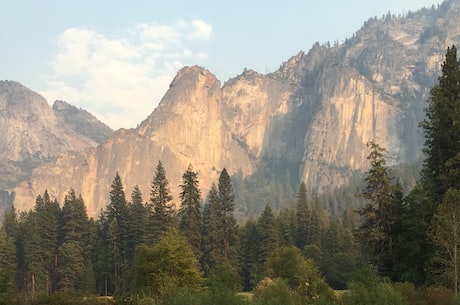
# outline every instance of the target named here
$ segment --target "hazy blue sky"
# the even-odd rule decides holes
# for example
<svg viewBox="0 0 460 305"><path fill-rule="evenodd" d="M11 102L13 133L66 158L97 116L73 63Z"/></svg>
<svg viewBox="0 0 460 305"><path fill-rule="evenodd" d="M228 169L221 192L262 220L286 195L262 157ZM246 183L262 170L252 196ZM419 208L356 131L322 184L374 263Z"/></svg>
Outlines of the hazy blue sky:
<svg viewBox="0 0 460 305"><path fill-rule="evenodd" d="M341 42L355 33L368 18L375 16L380 17L390 11L396 15L439 4L439 0L390 0L380 1L358 0L303 0L272 1L268 0L198 1L152 0L0 0L0 80L15 80L40 93L52 104L55 99L61 99L89 111L113 128L134 127L149 115L157 105L177 71L184 65L200 65L208 69L223 82L241 73L245 67L264 73L274 71L286 60L300 51L308 51L315 42Z"/></svg>

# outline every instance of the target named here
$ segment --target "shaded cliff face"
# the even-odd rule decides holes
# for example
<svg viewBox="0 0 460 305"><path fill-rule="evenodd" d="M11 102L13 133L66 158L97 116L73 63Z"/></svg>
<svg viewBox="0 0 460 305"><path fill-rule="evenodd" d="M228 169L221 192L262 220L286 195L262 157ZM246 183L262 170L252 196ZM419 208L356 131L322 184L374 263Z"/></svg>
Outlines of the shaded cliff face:
<svg viewBox="0 0 460 305"><path fill-rule="evenodd" d="M180 70L157 109L136 129L120 130L96 148L62 154L56 161L43 166L34 171L30 180L16 187L16 206L21 209L33 207L33 198L46 190L61 201L71 187L84 197L90 215L95 216L108 202L110 187L116 172L120 174L128 197L135 185L139 185L147 201L154 172L159 159L163 162L177 204L182 174L190 163L200 174L200 187L205 195L212 182L217 182L219 171L225 166L231 174L241 171L245 176L250 175L268 159L296 165L299 170L298 180L304 180L310 188L322 192L347 183L353 173L367 171L367 141L374 141L389 151L389 164L410 163L420 158L423 138L417 124L424 119L424 109L430 88L435 84L447 46L460 41L459 2L451 1L445 3L435 10L423 10L402 18L370 19L350 40L334 48L316 45L307 53L302 52L288 60L276 72L264 75L249 70L221 85L212 73L200 67L186 67Z"/></svg>
<svg viewBox="0 0 460 305"><path fill-rule="evenodd" d="M29 176L33 168L40 164L51 160L60 153L67 150L81 150L89 146L93 146L97 144L95 140L72 129L56 115L43 97L20 84L12 81L0 81L0 132L2 136L0 140L0 170L2 174L0 180L0 189L8 189Z"/></svg>

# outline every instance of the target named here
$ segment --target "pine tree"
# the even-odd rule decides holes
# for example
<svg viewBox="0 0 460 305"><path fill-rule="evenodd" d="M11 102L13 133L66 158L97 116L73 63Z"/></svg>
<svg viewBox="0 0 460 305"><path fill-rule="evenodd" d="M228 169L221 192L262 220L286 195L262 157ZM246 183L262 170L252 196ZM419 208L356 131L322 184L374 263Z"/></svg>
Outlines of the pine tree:
<svg viewBox="0 0 460 305"><path fill-rule="evenodd" d="M166 177L166 173L161 161L159 161L151 185L151 191L150 195L149 206L151 213L151 222L148 234L148 243L152 244L158 241L161 236L167 229L167 228L173 224L173 212L171 204L172 198L170 194L169 183Z"/></svg>
<svg viewBox="0 0 460 305"><path fill-rule="evenodd" d="M34 299L37 295L48 294L56 289L55 275L56 269L56 261L58 246L58 230L59 206L56 201L51 201L47 191L42 195L37 196L34 210L23 216L23 221L21 225L20 234L18 241L18 245L21 253L22 275L24 279L24 290L32 295Z"/></svg>
<svg viewBox="0 0 460 305"><path fill-rule="evenodd" d="M18 262L17 257L15 242L18 232L18 228L17 215L13 206L11 209L4 212L2 225L0 229L0 302L8 300L8 298L16 293L17 285L16 287L17 266Z"/></svg>
<svg viewBox="0 0 460 305"><path fill-rule="evenodd" d="M82 274L83 264L87 265L91 264L92 240L90 225L85 205L81 195L77 197L74 190L70 189L68 193L65 197L60 219L60 241L58 265L59 287L66 292L77 288L77 284Z"/></svg>
<svg viewBox="0 0 460 305"><path fill-rule="evenodd" d="M378 267L379 271L387 274L391 273L393 254L393 237L392 233L393 213L394 204L396 196L399 192L397 185L392 183L392 179L386 166L386 161L384 157L385 149L370 141L367 146L371 149L368 159L370 162L370 168L365 179L366 183L366 187L362 194L367 203L364 206L359 212L362 218L362 224L358 230L358 237L370 261Z"/></svg>
<svg viewBox="0 0 460 305"><path fill-rule="evenodd" d="M417 195L423 192L422 200L417 201L424 206L419 205L420 213L414 209L407 209L406 221L414 221L418 216L421 220L417 237L422 238L426 237L428 224L432 221L431 227L436 227L437 217L432 220L433 215L440 213L439 208L449 198L445 198L446 194L460 189L460 110L460 64L457 58L457 50L454 46L447 48L445 60L442 65L442 72L437 84L431 89L429 103L426 109L426 119L421 123L425 136L425 145L423 150L426 156L422 170L422 191L418 191ZM439 251L441 246L435 243L435 249L430 244L423 250L424 255L415 255L410 262L423 263L425 269L428 261L435 261L434 250ZM427 243L422 240L411 243L413 251ZM429 272L434 273L438 267L444 268L441 266L430 265ZM417 275L422 273L412 266L411 270ZM432 236L437 235L431 231Z"/></svg>
<svg viewBox="0 0 460 305"><path fill-rule="evenodd" d="M310 212L308 205L307 199L306 186L304 182L302 182L299 187L297 198L296 207L296 236L295 240L296 240L295 244L299 249L303 249L308 243L308 239L309 235L308 229Z"/></svg>
<svg viewBox="0 0 460 305"><path fill-rule="evenodd" d="M131 195L131 200L128 207L130 223L129 228L129 232L130 248L132 252L129 257L132 259L134 254L134 249L145 241L145 236L147 232L148 218L148 210L142 199L142 194L139 188L139 186L135 186Z"/></svg>
<svg viewBox="0 0 460 305"><path fill-rule="evenodd" d="M458 168L460 168L460 72L460 66L457 56L457 50L455 45L447 49L446 58L442 65L442 73L439 79L439 83L431 89L429 104L426 110L426 114L427 118L421 123L425 134L425 141L424 152L427 156L424 162L422 174L424 187L430 195L436 204L440 203L444 194L452 187L460 188L460 183L458 179Z"/></svg>
<svg viewBox="0 0 460 305"><path fill-rule="evenodd" d="M237 228L236 220L234 217L234 211L235 207L234 200L233 188L231 180L225 167L220 174L218 186L219 196L219 204L220 204L218 217L221 228L222 253L224 259L231 263L234 263L236 258Z"/></svg>
<svg viewBox="0 0 460 305"><path fill-rule="evenodd" d="M118 172L117 173L111 186L110 195L110 202L107 208L108 232L108 237L110 241L110 248L112 252L114 263L112 271L113 273L113 278L116 292L120 293L127 288L124 282L125 273L128 267L127 261L130 249L129 248L129 224L127 203L122 182Z"/></svg>
<svg viewBox="0 0 460 305"><path fill-rule="evenodd" d="M261 279L261 274L259 258L259 242L257 226L256 222L249 220L244 226L241 231L240 241L239 262L240 270L240 274L242 281L244 291L251 291L257 284Z"/></svg>
<svg viewBox="0 0 460 305"><path fill-rule="evenodd" d="M220 208L218 191L216 186L213 182L208 196L206 204L204 205L202 221L202 236L201 247L202 253L201 264L206 276L210 274L211 270L221 263L220 258L221 258L220 254L221 246L219 242L221 233L220 234L221 227L218 221L219 209Z"/></svg>
<svg viewBox="0 0 460 305"><path fill-rule="evenodd" d="M183 175L181 187L182 191L180 195L181 205L179 213L179 228L184 235L188 240L192 247L193 251L197 257L201 257L201 221L202 223L201 214L201 192L198 186L198 173L193 171L192 167L191 164Z"/></svg>
<svg viewBox="0 0 460 305"><path fill-rule="evenodd" d="M94 258L94 272L96 275L96 285L97 293L101 295L113 295L114 289L113 267L115 266L115 258L112 251L112 245L109 234L109 227L110 223L107 217L107 213L101 212L97 221L96 240Z"/></svg>
<svg viewBox="0 0 460 305"><path fill-rule="evenodd" d="M395 212L396 220L395 218L392 231L395 236L394 242L397 259L393 268L398 281L405 282L409 282L420 285L426 282L426 269L429 261L433 255L433 246L426 235L428 231L433 213L431 208L426 208L431 205L430 199L421 185L418 185L404 198L402 207Z"/></svg>
<svg viewBox="0 0 460 305"><path fill-rule="evenodd" d="M265 209L259 218L257 224L258 237L259 245L259 256L258 254L259 262L259 268L258 268L263 276L267 276L266 268L266 264L269 258L272 254L274 250L278 247L279 239L275 216L270 206L266 205Z"/></svg>
<svg viewBox="0 0 460 305"><path fill-rule="evenodd" d="M290 209L286 208L281 210L277 218L278 225L280 237L280 246L294 246L296 233L296 216L295 209Z"/></svg>

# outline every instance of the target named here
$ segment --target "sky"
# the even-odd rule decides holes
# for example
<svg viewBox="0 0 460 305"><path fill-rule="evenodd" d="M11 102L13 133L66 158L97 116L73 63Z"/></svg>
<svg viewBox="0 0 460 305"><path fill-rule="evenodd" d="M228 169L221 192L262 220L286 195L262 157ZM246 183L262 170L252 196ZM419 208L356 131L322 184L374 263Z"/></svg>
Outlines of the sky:
<svg viewBox="0 0 460 305"><path fill-rule="evenodd" d="M172 0L0 0L0 80L14 80L44 96L51 106L57 98L88 111L113 129L137 127L158 105L178 70L187 65L199 65L213 73L222 83L240 74L246 68L265 74L277 70L283 62L302 51L308 52L314 43L341 42L350 37L371 17L380 17L390 12L397 15L439 4L441 0L390 0L380 1L358 0L283 0L184 1Z"/></svg>

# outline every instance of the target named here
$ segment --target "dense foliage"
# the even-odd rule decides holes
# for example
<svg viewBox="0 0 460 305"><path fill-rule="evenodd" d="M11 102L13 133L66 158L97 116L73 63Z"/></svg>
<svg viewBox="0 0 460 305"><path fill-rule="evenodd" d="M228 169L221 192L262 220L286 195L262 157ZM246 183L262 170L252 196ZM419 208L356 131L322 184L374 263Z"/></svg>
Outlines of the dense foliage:
<svg viewBox="0 0 460 305"><path fill-rule="evenodd" d="M110 202L96 221L88 218L83 198L70 189L61 206L45 192L37 196L34 209L18 214L14 208L4 213L0 235L0 304L306 304L450 304L458 292L460 264L460 69L455 46L448 48L439 83L432 89L426 119L422 124L426 140L424 151L426 155L420 181L407 195L386 162L385 149L369 141L369 169L364 179L364 188L353 198L338 191L334 200L349 208L340 210L332 207L314 194L308 194L304 182L297 186L296 196L285 196L290 188L279 188L278 180L273 178L271 191L263 191L258 201L264 203L260 215L247 215L246 221L238 223L235 217L245 197L238 193L245 189L245 181L237 174L233 182L225 167L203 201L197 175L190 164L184 173L177 202L170 190L165 169L160 161L153 176L149 200L145 202L139 189L135 185L130 200L126 198L121 177L116 173L109 194ZM281 180L290 180L289 169ZM282 195L270 194L278 189ZM178 202L178 210L172 207Z"/></svg>

